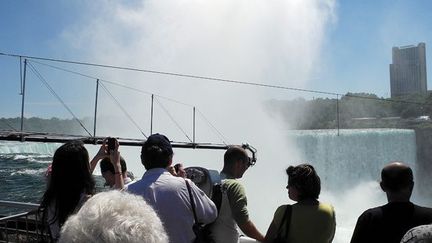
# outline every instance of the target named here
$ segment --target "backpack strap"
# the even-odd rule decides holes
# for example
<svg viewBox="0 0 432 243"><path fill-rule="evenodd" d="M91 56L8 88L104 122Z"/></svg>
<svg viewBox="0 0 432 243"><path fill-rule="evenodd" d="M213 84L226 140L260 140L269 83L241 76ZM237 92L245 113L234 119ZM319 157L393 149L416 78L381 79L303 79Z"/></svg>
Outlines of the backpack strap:
<svg viewBox="0 0 432 243"><path fill-rule="evenodd" d="M211 199L214 203L217 209L219 215L221 207L222 201L222 185L220 184L216 184L213 186L212 193L212 197Z"/></svg>
<svg viewBox="0 0 432 243"><path fill-rule="evenodd" d="M186 184L189 195L191 205L194 217L196 223L198 223L197 217L195 209L195 204L194 199L192 195L190 186L187 180L185 179Z"/></svg>
<svg viewBox="0 0 432 243"><path fill-rule="evenodd" d="M221 208L222 200L222 182L221 177L219 172L215 170L208 170L208 173L210 181L212 184L211 195L211 199L215 205L219 214Z"/></svg>

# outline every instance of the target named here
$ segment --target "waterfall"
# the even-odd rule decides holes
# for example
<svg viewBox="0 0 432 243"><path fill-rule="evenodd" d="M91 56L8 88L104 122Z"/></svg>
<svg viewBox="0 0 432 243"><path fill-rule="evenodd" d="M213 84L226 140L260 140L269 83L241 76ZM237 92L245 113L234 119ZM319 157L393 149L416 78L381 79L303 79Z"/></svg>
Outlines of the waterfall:
<svg viewBox="0 0 432 243"><path fill-rule="evenodd" d="M289 133L289 139L293 140L305 161L309 162L315 166L322 180L322 187L331 190L343 190L355 186L364 181L379 180L382 167L390 161L401 161L411 166L414 172L416 171L416 140L414 130L404 129L352 129L348 130L339 130L339 136L337 130L320 130L294 131Z"/></svg>
<svg viewBox="0 0 432 243"><path fill-rule="evenodd" d="M0 154L34 154L53 155L55 151L61 144L57 143L51 143L31 142L0 142Z"/></svg>

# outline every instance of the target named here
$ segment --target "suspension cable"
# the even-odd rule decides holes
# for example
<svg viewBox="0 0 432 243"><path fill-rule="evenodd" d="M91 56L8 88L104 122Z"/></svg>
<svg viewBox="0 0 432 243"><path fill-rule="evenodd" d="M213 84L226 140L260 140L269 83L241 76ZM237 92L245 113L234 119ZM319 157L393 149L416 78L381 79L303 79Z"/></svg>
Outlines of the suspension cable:
<svg viewBox="0 0 432 243"><path fill-rule="evenodd" d="M340 93L330 92L315 90L296 88L278 85L273 85L261 83L253 82L249 82L237 80L203 76L170 72L161 71L128 67L117 66L113 65L100 64L87 62L82 62L59 59L38 57L32 56L12 54L4 53L0 52L0 55L14 57L22 57L30 59L42 60L54 62L66 63L78 65L92 66L97 67L107 68L130 71L149 73L161 75L172 76L204 80L220 82L239 84L254 86L287 90L303 92L310 93L322 94L336 96L345 96L362 99L369 99L382 101L387 102L403 103L408 104L422 105L426 105L426 103L421 103L415 102L381 98L367 97L359 95L345 95Z"/></svg>
<svg viewBox="0 0 432 243"><path fill-rule="evenodd" d="M72 111L66 104L58 95L54 90L43 77L35 68L29 61L28 63L30 68L33 72L45 86L46 86L53 96L57 98L60 103L64 106L73 117L80 125L89 135L91 138L92 136L92 135L87 129L84 125L77 117Z"/></svg>
<svg viewBox="0 0 432 243"><path fill-rule="evenodd" d="M190 138L184 130L176 121L173 117L168 111L162 104L158 99L155 99L155 100L160 106L173 122L182 132L190 142L193 142L192 138L191 140Z"/></svg>
<svg viewBox="0 0 432 243"><path fill-rule="evenodd" d="M35 61L35 60L39 60L72 64L107 68L130 71L150 73L155 74L181 77L206 80L220 82L240 84L254 86L272 88L296 91L330 95L335 96L349 97L353 98L375 100L387 102L410 104L424 106L432 106L428 101L422 103L409 101L371 97L349 94L341 94L333 92L329 92L314 90L295 88L277 85L273 85L253 82L248 82L236 80L202 76L170 72L159 71L155 70L133 68L110 65L65 60L59 59L38 57L3 53L0 52L0 55L7 56L32 59L32 62L47 66L93 79L96 78L77 72L71 71L66 69ZM150 94L151 93L107 80L100 79L101 81L139 92ZM183 105L192 106L173 99L157 95L157 96ZM207 123L221 135L215 128L203 115L199 110L199 112ZM32 64L33 73L37 71ZM190 139L185 132L181 129L188 139ZM176 123L169 113L166 111L173 121ZM159 105L164 108L158 100ZM83 128L88 132L88 131L84 126ZM80 125L82 123L74 116L79 121ZM67 106L64 107L69 110ZM143 133L141 129L139 130Z"/></svg>
<svg viewBox="0 0 432 243"><path fill-rule="evenodd" d="M20 64L20 95L23 95L23 78L22 63L22 59L20 56L19 60Z"/></svg>
<svg viewBox="0 0 432 243"><path fill-rule="evenodd" d="M48 64L36 61L32 61L32 62L59 70L77 75L84 77L85 77L92 80L97 79L106 83L112 84L112 85L120 87L142 93L150 95L154 94L155 93L135 88L122 84L118 82L106 80L99 77L93 76L79 72L67 69L53 65ZM182 102L171 98L162 96L157 94L155 94L155 96L168 100L172 102L191 107L193 107L193 105Z"/></svg>
<svg viewBox="0 0 432 243"><path fill-rule="evenodd" d="M213 129L225 145L226 145L228 144L224 141L228 141L222 134L204 115L198 108L196 109L201 116L208 125L212 128L213 128Z"/></svg>
<svg viewBox="0 0 432 243"><path fill-rule="evenodd" d="M331 95L336 95L336 93L321 91L312 90L296 88L292 88L283 86L264 84L260 83L248 82L236 80L211 77L202 76L198 75L186 74L170 72L154 70L147 69L143 69L128 67L117 66L113 65L101 64L86 62L73 61L61 59L48 58L32 56L3 53L1 53L0 51L0 55L15 57L24 57L30 59L44 60L46 61L66 63L78 65L92 66L97 67L116 69L120 70L140 72L171 76L205 80L214 81L233 83L258 86L272 88L285 89L297 91L316 93Z"/></svg>
<svg viewBox="0 0 432 243"><path fill-rule="evenodd" d="M18 130L14 128L11 124L4 119L0 119L0 120L10 128L16 132L18 132Z"/></svg>
<svg viewBox="0 0 432 243"><path fill-rule="evenodd" d="M147 139L147 136L142 130L139 126L126 111L121 105L119 101L115 98L105 85L103 85L104 90L110 95L120 108L125 114L134 124L141 132ZM99 79L96 77L92 76L78 72L70 70L56 66L48 64L35 61L32 61L42 65L44 65L52 68L71 73L84 77L91 79ZM116 82L106 80L99 78L100 81L106 83L117 86L132 90L138 92L148 94L152 94L149 92L145 91L127 86ZM162 104L158 101L158 102L170 118L183 133L188 139L192 142L192 141L184 130L175 120ZM157 97L168 100L175 103L191 107L193 107L192 105L182 102L166 97L159 95L154 95Z"/></svg>
<svg viewBox="0 0 432 243"><path fill-rule="evenodd" d="M148 137L143 131L137 123L131 116L124 108L120 103L108 89L103 83L102 81L100 84L101 86L105 91L114 101L117 105L128 118L136 127L147 140Z"/></svg>

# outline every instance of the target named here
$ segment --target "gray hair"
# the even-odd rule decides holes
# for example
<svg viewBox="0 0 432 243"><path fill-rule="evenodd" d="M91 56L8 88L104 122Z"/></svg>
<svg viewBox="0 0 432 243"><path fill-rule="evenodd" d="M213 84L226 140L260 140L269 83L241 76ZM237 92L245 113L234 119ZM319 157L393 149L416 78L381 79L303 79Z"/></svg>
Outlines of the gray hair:
<svg viewBox="0 0 432 243"><path fill-rule="evenodd" d="M89 242L104 243L125 242L136 243L140 242L151 243L165 243L169 241L165 230L160 219L154 210L142 197L115 190L103 192L97 194L88 200L82 207L77 214L70 216L62 228L59 242Z"/></svg>

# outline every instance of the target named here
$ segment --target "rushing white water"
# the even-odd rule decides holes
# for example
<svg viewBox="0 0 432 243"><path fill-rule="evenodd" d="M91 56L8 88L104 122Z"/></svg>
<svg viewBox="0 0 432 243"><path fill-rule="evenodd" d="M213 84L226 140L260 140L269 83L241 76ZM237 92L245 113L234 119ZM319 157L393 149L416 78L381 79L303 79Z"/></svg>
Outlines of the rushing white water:
<svg viewBox="0 0 432 243"><path fill-rule="evenodd" d="M363 129L359 130L340 130L339 133L335 130L323 130L295 131L291 132L290 137L295 136L296 145L301 153L302 158L316 166L317 171L322 175L322 179L323 187L333 190L342 190L350 188L363 181L377 180L381 169L386 164L391 161L402 161L410 165L415 172L416 153L415 134L414 130L392 129Z"/></svg>
<svg viewBox="0 0 432 243"><path fill-rule="evenodd" d="M35 154L34 156L39 155L52 155L54 152L61 144L55 143L47 143L25 142L1 142L0 145L0 154L21 154L20 156L26 156L22 154ZM19 159L19 157L16 158Z"/></svg>

